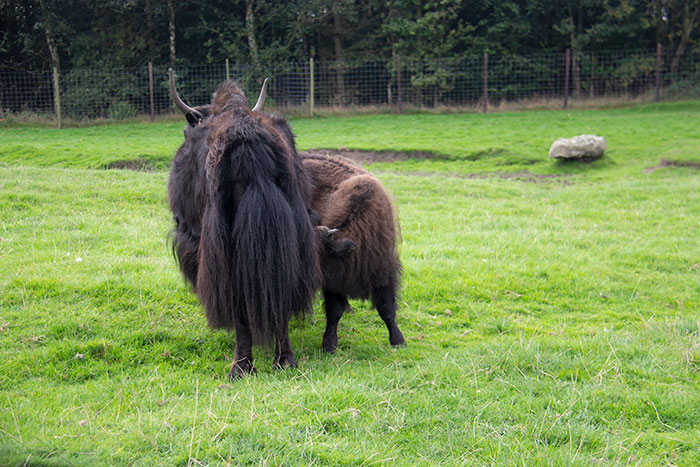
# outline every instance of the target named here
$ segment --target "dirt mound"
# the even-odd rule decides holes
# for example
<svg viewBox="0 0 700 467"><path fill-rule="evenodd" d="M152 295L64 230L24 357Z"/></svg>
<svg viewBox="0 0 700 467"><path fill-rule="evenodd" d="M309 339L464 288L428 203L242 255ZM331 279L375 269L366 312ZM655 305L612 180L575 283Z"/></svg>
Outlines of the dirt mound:
<svg viewBox="0 0 700 467"><path fill-rule="evenodd" d="M661 159L658 165L648 168L644 170L646 173L650 173L665 167L677 167L692 168L700 170L700 162L696 161L678 161L663 159Z"/></svg>
<svg viewBox="0 0 700 467"><path fill-rule="evenodd" d="M530 183L546 183L559 182L569 186L572 182L569 179L572 174L536 174L526 170L512 172L503 172L499 171L476 173L434 172L430 173L413 171L411 172L395 172L398 174L421 176L437 176L453 178L472 179L483 179L496 178L506 180L512 180Z"/></svg>
<svg viewBox="0 0 700 467"><path fill-rule="evenodd" d="M469 179L482 179L495 178L533 183L545 183L560 182L567 185L571 184L570 174L536 174L526 170L511 172L504 172L500 171L473 173L437 172L401 171L390 171L400 175L423 176L427 177L434 176ZM367 151L352 150L343 148L336 150L330 150L326 149L305 151L308 153L341 156L360 163L389 162L403 161L410 159L421 159L450 160L451 156L428 152ZM477 153L471 158L466 160L475 160L483 156L500 154L505 150L490 150Z"/></svg>
<svg viewBox="0 0 700 467"><path fill-rule="evenodd" d="M452 158L446 155L429 152L418 151L414 152L380 151L368 151L352 150L345 148L341 148L336 150L320 149L312 149L306 152L311 153L337 156L341 156L361 163L390 162L402 161L410 159L423 159L446 160Z"/></svg>
<svg viewBox="0 0 700 467"><path fill-rule="evenodd" d="M140 159L132 159L130 160L120 160L109 163L106 167L108 169L117 169L139 171L151 171L155 170L154 165L150 162L146 160Z"/></svg>

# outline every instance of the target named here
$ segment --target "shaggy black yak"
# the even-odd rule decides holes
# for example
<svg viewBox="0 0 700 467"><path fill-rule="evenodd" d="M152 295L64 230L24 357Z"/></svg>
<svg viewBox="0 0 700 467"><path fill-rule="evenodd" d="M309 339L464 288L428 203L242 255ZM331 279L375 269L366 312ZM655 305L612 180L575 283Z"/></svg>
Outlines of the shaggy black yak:
<svg viewBox="0 0 700 467"><path fill-rule="evenodd" d="M183 275L190 282L204 307L210 327L236 330L235 358L228 376L232 379L254 371L252 360L252 344L276 343L274 363L278 368L296 365L288 334L288 323L292 315L310 312L315 291L323 287L327 322L322 348L332 352L337 347L337 325L342 314L349 306L346 298L371 298L388 329L391 345L403 345L405 341L396 323L396 294L400 269L396 248L396 232L392 206L380 183L360 167L344 159L296 153L292 131L284 119L262 113L266 82L255 107L251 110L241 89L233 81L225 81L217 89L209 106L189 107L179 97L170 75L171 97L186 117L185 140L173 159L168 188L170 204L175 222L173 249Z"/></svg>

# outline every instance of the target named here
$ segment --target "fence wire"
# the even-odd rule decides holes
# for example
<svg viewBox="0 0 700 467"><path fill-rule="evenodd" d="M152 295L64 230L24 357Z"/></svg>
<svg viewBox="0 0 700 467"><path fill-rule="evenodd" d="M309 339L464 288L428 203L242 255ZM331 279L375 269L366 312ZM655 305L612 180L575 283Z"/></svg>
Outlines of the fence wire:
<svg viewBox="0 0 700 467"><path fill-rule="evenodd" d="M567 67L565 54L535 54L531 55L471 56L431 59L400 57L382 60L274 63L255 67L249 64L220 63L204 65L177 65L175 69L177 87L184 100L193 106L208 103L218 84L229 77L238 80L251 101L256 99L264 76L270 78L266 108L284 112L308 113L324 109L341 109L347 111L365 108L391 109L412 108L484 108L485 99L491 109L512 103L529 103L553 106L566 95L570 101L613 98L619 100L653 100L658 92L663 100L700 98L700 58L697 53L689 53L677 60L662 56L657 65L657 50L572 53ZM95 119L123 119L143 115L161 115L175 112L169 97L168 66L157 65L135 68L62 70L57 74L62 117L77 121ZM57 115L54 71L0 71L0 117L17 117L37 115L52 119Z"/></svg>

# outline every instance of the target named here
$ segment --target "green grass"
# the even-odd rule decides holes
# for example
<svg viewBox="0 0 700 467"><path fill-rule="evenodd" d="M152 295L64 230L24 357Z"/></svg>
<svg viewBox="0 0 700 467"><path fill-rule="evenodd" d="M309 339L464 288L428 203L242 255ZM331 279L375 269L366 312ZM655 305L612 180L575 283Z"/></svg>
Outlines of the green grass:
<svg viewBox="0 0 700 467"><path fill-rule="evenodd" d="M180 277L166 241L170 220L165 191L168 162L182 139L182 124L128 124L64 130L24 127L0 128L0 465L210 465L243 464L288 465L452 464L481 465L699 465L700 453L700 170L671 167L645 173L661 159L700 161L699 102L595 111L449 115L366 116L292 121L300 147L429 151L446 156L438 160L414 160L369 165L394 195L401 217L404 273L399 322L409 343L405 349L391 349L378 314L361 302L340 322L340 349L332 357L319 351L324 319L320 304L313 318L293 325L291 339L300 364L298 370L273 371L270 350L255 349L258 376L231 384L224 379L232 354L233 337L208 330L201 308ZM606 136L610 148L602 160L586 165L551 163L545 156L553 138L587 132ZM489 176L493 172L527 171L561 176L531 182ZM103 170L114 161L143 160L153 171Z"/></svg>

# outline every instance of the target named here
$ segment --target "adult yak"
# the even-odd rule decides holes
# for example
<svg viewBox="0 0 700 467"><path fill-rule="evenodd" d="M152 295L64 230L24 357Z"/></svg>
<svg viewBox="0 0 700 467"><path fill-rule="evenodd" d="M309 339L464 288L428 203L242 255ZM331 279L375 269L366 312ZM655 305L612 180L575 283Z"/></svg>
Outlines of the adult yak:
<svg viewBox="0 0 700 467"><path fill-rule="evenodd" d="M173 237L173 248L183 275L190 282L204 307L210 327L236 331L235 357L228 376L233 379L254 371L251 345L275 343L274 365L279 368L296 366L288 334L288 324L292 315L310 312L315 291L323 286L327 323L322 345L325 350L333 352L337 345L337 324L344 311L349 308L347 298L371 298L388 329L391 345L403 345L405 340L395 321L396 299L400 266L396 252L396 234L391 203L379 182L360 167L344 159L318 155L301 156L296 150L291 129L284 118L262 113L267 80L252 111L242 90L233 81L225 81L217 89L210 105L190 107L179 98L171 72L170 77L171 98L186 117L185 138L173 161L168 188L170 205L176 225Z"/></svg>

